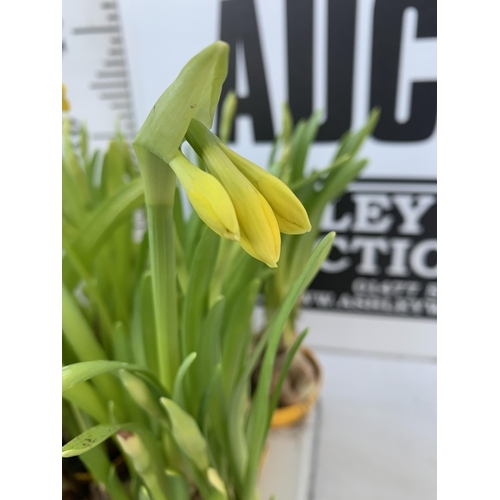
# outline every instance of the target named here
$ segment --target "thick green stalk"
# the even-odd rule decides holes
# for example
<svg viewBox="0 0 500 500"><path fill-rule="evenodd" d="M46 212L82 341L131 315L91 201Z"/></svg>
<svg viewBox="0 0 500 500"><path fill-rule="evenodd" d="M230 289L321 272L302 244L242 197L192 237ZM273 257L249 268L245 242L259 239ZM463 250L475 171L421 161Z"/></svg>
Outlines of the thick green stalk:
<svg viewBox="0 0 500 500"><path fill-rule="evenodd" d="M137 145L136 150L144 182L148 224L149 246L153 292L153 300L155 313L156 333L160 380L170 392L173 388L174 381L180 362L180 356L177 303L176 263L175 244L175 229L173 213L176 184L176 178L171 168L156 156Z"/></svg>

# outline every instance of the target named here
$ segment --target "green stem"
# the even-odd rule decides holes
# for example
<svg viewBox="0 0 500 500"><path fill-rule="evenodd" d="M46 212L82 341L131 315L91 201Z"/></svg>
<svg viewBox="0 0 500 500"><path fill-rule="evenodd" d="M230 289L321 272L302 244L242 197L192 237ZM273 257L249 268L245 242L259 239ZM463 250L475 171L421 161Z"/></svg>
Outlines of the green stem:
<svg viewBox="0 0 500 500"><path fill-rule="evenodd" d="M179 351L177 308L176 270L175 263L175 241L173 221L173 206L164 205L147 206L150 247L151 268L153 291L153 300L154 304L160 379L168 390L172 390L175 377L180 362Z"/></svg>
<svg viewBox="0 0 500 500"><path fill-rule="evenodd" d="M159 365L159 378L168 391L172 391L176 373L180 364L180 354L177 305L176 263L175 244L175 229L173 213L176 184L176 178L171 168L156 156L140 147L136 146L136 151L144 182L148 224L149 246L155 316L157 348Z"/></svg>

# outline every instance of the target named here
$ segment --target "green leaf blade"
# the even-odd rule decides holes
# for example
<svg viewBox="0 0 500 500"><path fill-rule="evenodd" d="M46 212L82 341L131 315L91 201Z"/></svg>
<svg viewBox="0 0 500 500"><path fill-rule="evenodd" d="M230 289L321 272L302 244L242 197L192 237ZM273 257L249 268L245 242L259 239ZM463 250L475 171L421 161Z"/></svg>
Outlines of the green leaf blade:
<svg viewBox="0 0 500 500"><path fill-rule="evenodd" d="M62 457L66 458L80 455L94 448L117 432L120 429L121 425L101 424L88 429L62 447Z"/></svg>

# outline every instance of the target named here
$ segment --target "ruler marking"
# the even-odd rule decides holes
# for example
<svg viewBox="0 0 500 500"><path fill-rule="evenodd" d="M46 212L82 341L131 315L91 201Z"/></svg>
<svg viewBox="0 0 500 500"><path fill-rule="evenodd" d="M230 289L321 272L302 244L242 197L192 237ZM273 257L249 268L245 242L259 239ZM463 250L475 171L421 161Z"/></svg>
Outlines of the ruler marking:
<svg viewBox="0 0 500 500"><path fill-rule="evenodd" d="M92 99L95 104L101 102L100 106L108 109L111 113L127 141L133 139L136 130L133 105L131 84L128 72L128 64L121 24L120 5L116 0L101 0L92 8L93 12L96 8L101 12L100 16L103 21L98 21L93 25L84 21L83 25L71 26L68 32L72 35L101 35L102 38L94 38L89 40L99 41L99 52L95 52L98 58L87 82L87 87L93 95ZM97 132L89 131L90 140L100 142L107 142L116 136L115 126L109 126L103 123L105 129ZM98 57L101 53L104 57Z"/></svg>
<svg viewBox="0 0 500 500"><path fill-rule="evenodd" d="M100 34L115 33L120 32L119 26L115 25L106 25L104 26L96 26L80 27L72 29L72 34L75 35Z"/></svg>
<svg viewBox="0 0 500 500"><path fill-rule="evenodd" d="M122 110L131 109L132 106L129 100L120 102L122 101L115 102L111 104L111 108L117 110Z"/></svg>
<svg viewBox="0 0 500 500"><path fill-rule="evenodd" d="M111 93L107 93L105 92L100 94L99 98L103 100L124 99L129 99L130 95L128 91L124 91L126 92Z"/></svg>
<svg viewBox="0 0 500 500"><path fill-rule="evenodd" d="M113 132L99 132L91 134L92 139L95 140L107 140L115 138L115 133ZM133 133L123 133L123 136L127 138L131 139L135 136L134 135Z"/></svg>
<svg viewBox="0 0 500 500"><path fill-rule="evenodd" d="M128 88L128 85L126 81L114 81L110 82L91 82L90 84L90 88L94 90L112 89L121 88Z"/></svg>
<svg viewBox="0 0 500 500"><path fill-rule="evenodd" d="M123 59L106 59L108 60L104 60L104 66L109 67L124 66L124 62Z"/></svg>
<svg viewBox="0 0 500 500"><path fill-rule="evenodd" d="M104 78L102 79L109 78L126 78L126 72L124 71L100 71L96 73L96 78Z"/></svg>

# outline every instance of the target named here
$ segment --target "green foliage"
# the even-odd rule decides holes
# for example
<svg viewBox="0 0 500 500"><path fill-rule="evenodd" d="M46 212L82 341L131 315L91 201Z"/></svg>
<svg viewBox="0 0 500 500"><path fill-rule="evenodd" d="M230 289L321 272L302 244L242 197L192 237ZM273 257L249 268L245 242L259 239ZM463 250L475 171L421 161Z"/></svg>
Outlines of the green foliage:
<svg viewBox="0 0 500 500"><path fill-rule="evenodd" d="M285 235L282 240L282 253L279 267L264 280L263 289L267 319L271 317L300 273L320 235L320 220L327 204L336 201L345 191L350 182L356 179L369 161L358 158L358 153L366 139L370 136L378 121L380 112L377 108L371 112L366 124L358 132L346 132L341 139L340 144L329 166L320 170L306 171L306 162L308 153L315 139L319 129L321 113L316 111L308 120L300 120L292 131L290 110L285 105L283 113L284 119L282 132L275 142L269 165L270 170L287 183L305 207L311 222L312 229L309 233L299 236ZM299 297L284 329L285 334L282 339L285 348L290 348L295 341L295 320L300 303ZM276 159L279 150L282 157Z"/></svg>
<svg viewBox="0 0 500 500"><path fill-rule="evenodd" d="M64 458L76 456L88 452L113 435L120 429L120 425L97 425L87 430L63 446L62 451L62 455Z"/></svg>
<svg viewBox="0 0 500 500"><path fill-rule="evenodd" d="M183 213L180 192L168 163L178 149L193 117L210 127L227 69L227 46L219 41L195 56L156 103L134 143L142 175L128 146L118 133L103 156L91 152L85 128L81 130L79 147L73 146L66 123L63 136L63 397L66 410L64 427L71 439L63 448L63 456L80 455L94 479L103 483L113 500L135 498L154 500L189 500L194 490L206 500L256 500L256 474L282 381L305 332L296 341L286 360L277 389L270 391L273 366L281 334L299 298L318 271L332 244L334 234L328 235L313 249L318 234L283 238L282 258L277 271L270 270L241 250L237 242L224 240L206 227L194 211L189 217ZM310 196L315 182L322 180L329 195L339 193L361 168L354 154L369 130L344 140L342 152L326 170L305 178L306 153L319 128L319 114L293 128L290 113L285 112L283 133L275 148L283 154L272 166L303 198L314 218L322 209ZM267 287L277 278L280 292L268 324L255 345L251 317L263 282ZM126 459L131 478L130 488L124 489L107 457L103 442L113 438ZM224 140L228 138L236 104L232 95L223 115ZM262 369L255 394L251 393L252 374L261 359ZM135 220L147 213L148 230L140 235ZM294 263L293 278L280 274L280 269Z"/></svg>

